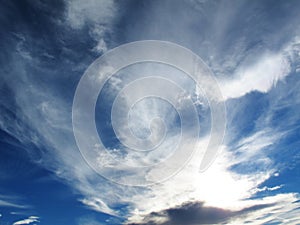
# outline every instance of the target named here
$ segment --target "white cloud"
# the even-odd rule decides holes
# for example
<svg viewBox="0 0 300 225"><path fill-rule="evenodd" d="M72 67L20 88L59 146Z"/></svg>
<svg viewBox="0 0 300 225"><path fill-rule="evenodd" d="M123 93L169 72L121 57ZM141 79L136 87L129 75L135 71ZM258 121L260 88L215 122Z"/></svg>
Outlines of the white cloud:
<svg viewBox="0 0 300 225"><path fill-rule="evenodd" d="M116 13L116 5L114 1L104 0L89 0L85 1L75 0L67 0L67 6L66 19L72 28L77 29L81 28L87 24L92 24L92 28L90 28L89 34L97 43L95 47L91 50L100 54L104 53L108 49L105 37L106 34L111 33L111 24L115 17Z"/></svg>
<svg viewBox="0 0 300 225"><path fill-rule="evenodd" d="M299 212L300 212L299 208L300 204L299 203L291 203L300 199L299 198L298 194L288 193L285 194L279 194L262 198L257 200L253 200L253 204L271 204L271 206L258 210L248 213L247 216L243 216L239 218L235 218L230 221L230 224L243 224L246 220L248 225L256 225L268 223L275 222L282 224L289 224L294 225L299 224L300 220Z"/></svg>
<svg viewBox="0 0 300 225"><path fill-rule="evenodd" d="M237 98L241 97L253 91L257 91L259 92L266 93L276 86L279 81L283 81L294 69L296 73L300 68L300 37L296 37L284 46L276 53L266 52L262 52L261 56L257 56L255 60L251 63L243 64L235 69L234 75L229 78L224 77L220 79L220 85L223 95L224 99Z"/></svg>
<svg viewBox="0 0 300 225"><path fill-rule="evenodd" d="M94 48L93 50L98 53L103 53L107 51L107 46L103 38L101 38L98 42L98 43Z"/></svg>
<svg viewBox="0 0 300 225"><path fill-rule="evenodd" d="M270 187L265 186L261 188L257 188L257 192L268 191L272 191L277 190L283 187L283 185L276 185L278 186ZM273 175L276 176L276 174Z"/></svg>
<svg viewBox="0 0 300 225"><path fill-rule="evenodd" d="M17 204L9 202L4 200L0 200L0 206L5 207L11 207L20 208L24 208L24 206Z"/></svg>
<svg viewBox="0 0 300 225"><path fill-rule="evenodd" d="M76 0L68 0L67 3L67 19L72 27L77 28L81 28L85 23L89 22L102 24L106 24L111 22L110 20L114 17L115 7L114 3L113 1L105 0L87 0L83 2L84 1Z"/></svg>
<svg viewBox="0 0 300 225"><path fill-rule="evenodd" d="M237 150L233 151L224 145L222 152L211 166L203 173L199 173L199 165L201 158L201 147L205 146L205 139L200 146L199 152L185 168L175 176L163 183L148 187L147 191L131 197L132 204L134 205L132 216L128 219L128 223L133 222L141 222L143 218L153 212L159 212L167 209L176 207L184 202L203 201L205 206L218 207L235 211L241 210L245 208L261 204L274 204L274 207L259 211L261 215L269 219L285 214L289 210L293 210L297 208L299 204L292 204L300 198L296 195L291 193L283 194L272 194L268 197L249 200L254 194L263 190L274 191L282 186L258 189L258 187L265 181L276 174L276 170L268 165L270 161L264 151L265 147L269 146L272 139L273 143L280 139L280 134L273 134L268 131L264 132L259 132L249 137L244 138ZM250 163L262 162L258 171L257 170L243 174L230 169L232 165L241 164L250 165ZM257 137L258 135L267 142L264 145ZM276 208L276 212L269 216L267 215ZM249 219L256 218L250 214ZM246 154L235 154L238 152L243 152Z"/></svg>
<svg viewBox="0 0 300 225"><path fill-rule="evenodd" d="M257 202L245 200L257 192L257 187L274 173L273 169L268 168L270 160L261 150L271 145L282 136L267 129L255 133L241 140L237 149L240 155L236 156L231 152L230 146L223 146L223 153L205 173L198 173L202 153L201 149L206 145L207 139L199 140L200 152L183 171L165 183L141 189L130 188L116 185L99 177L82 159L72 138L72 133L70 129L69 112L65 107L66 103L62 100L49 93L44 94L40 87L28 84L25 88L14 83L16 94L17 103L22 109L23 117L28 118L28 122L36 132L40 133L46 141L42 144L49 147L50 151L44 157L44 166L55 171L57 175L65 180L84 196L81 201L94 210L118 216L119 212L112 209L118 203L126 203L132 208L130 221L138 221L144 216L152 212L166 209L188 201L205 201L205 205L228 208L236 210L256 204ZM233 172L227 168L236 163L250 162L251 160L261 162L262 169L254 173L243 175ZM139 109L139 118L147 124L149 111L147 105ZM14 134L20 138L17 134L25 132L14 127L18 131ZM296 200L296 196L294 195L288 199ZM5 121L3 126L11 121ZM38 105L33 109L32 104ZM265 200L260 203L268 202Z"/></svg>
<svg viewBox="0 0 300 225"><path fill-rule="evenodd" d="M26 219L25 219L18 221L14 222L13 225L17 225L30 224L35 222L39 222L39 217L35 216L31 216L29 217Z"/></svg>
<svg viewBox="0 0 300 225"><path fill-rule="evenodd" d="M200 174L198 170L201 154L197 157L178 175L165 183L142 189L128 188L112 184L96 175L86 164L82 159L73 140L70 125L70 112L66 107L67 103L57 97L56 93L52 94L33 84L31 80L24 79L24 83L17 83L17 79L10 82L15 93L16 103L22 110L19 116L26 119L32 129L43 137L43 144L37 137L24 137L50 149L44 156L43 161L45 167L53 170L84 196L82 202L93 209L99 211L114 215L118 213L112 209L116 203L125 202L134 208L130 220L138 220L152 211L161 210L189 201L200 200L209 205L234 209L238 209L256 204L258 202L245 200L258 191L257 187L271 176L274 171L268 167L270 159L261 151L282 136L279 134L273 134L266 130L260 131L240 141L241 146L236 150L242 153L238 157L231 153L230 146L223 146L223 153L207 172ZM226 98L238 98L252 91L268 92L280 80L284 79L288 74L291 68L286 56L282 52L262 54L253 64L237 68L233 80L225 80L222 89ZM74 0L67 3L67 12L66 17L70 25L75 29L79 29L88 23L93 24L89 35L97 41L94 51L103 52L108 48L104 36L110 30L108 25L112 21L115 11L113 1L104 1L90 0L86 1ZM276 214L287 220L288 213L286 209L293 211L294 207L291 202L298 199L295 194L285 194L262 199L260 203L274 202L279 204ZM258 155L263 169L247 175L242 175L229 170L230 165L256 160ZM22 138L27 132L18 124L1 116L1 128L6 128L18 138ZM184 30L191 17L187 16L180 24L172 22L171 24L176 24L176 33L183 30L178 36L184 36L188 40L197 43L203 37L189 38L189 30ZM146 27L151 33L156 30L168 30L154 20L153 30ZM147 108L143 107L140 111L141 120L147 120ZM23 50L21 57L31 60L29 52ZM204 147L207 140L199 140L200 146ZM237 59L233 57L233 61L237 63ZM224 38L220 33L219 38ZM20 71L25 69L20 66ZM138 30L140 34L144 30ZM37 108L31 107L36 104ZM244 51L238 54L243 55ZM223 18L222 13L219 18Z"/></svg>
<svg viewBox="0 0 300 225"><path fill-rule="evenodd" d="M260 164L263 163L267 164L270 160L263 156L261 155L265 153L261 150L273 145L284 136L284 133L275 132L272 129L266 128L264 130L260 130L249 136L244 138L238 142L235 151L238 155L236 158L236 162L242 162L246 160L244 159L251 160L259 160L260 157L261 159L259 162Z"/></svg>
<svg viewBox="0 0 300 225"><path fill-rule="evenodd" d="M290 63L286 57L282 53L276 54L272 54L268 53L270 54L265 54L258 58L256 62L251 65L244 66L237 69L236 74L232 80L226 80L221 82L221 88L223 95L225 99L232 98L238 98L244 96L244 95L253 91L257 91L265 93L275 86L277 82L284 79L290 73L291 69Z"/></svg>
<svg viewBox="0 0 300 225"><path fill-rule="evenodd" d="M0 195L0 206L3 207L10 207L23 209L31 207L30 206L23 204L19 203L20 199L17 197L12 196Z"/></svg>
<svg viewBox="0 0 300 225"><path fill-rule="evenodd" d="M93 52L94 51L98 53L103 53L107 51L107 44L104 39L106 33L109 32L110 32L109 27L110 26L105 26L101 24L102 25L95 25L95 26L89 33L92 38L97 41L97 45L93 48Z"/></svg>
<svg viewBox="0 0 300 225"><path fill-rule="evenodd" d="M116 215L116 211L115 213L111 208L110 209L107 205L101 198L93 197L89 198L91 199L86 198L82 199L82 203L96 211L103 212L112 215Z"/></svg>

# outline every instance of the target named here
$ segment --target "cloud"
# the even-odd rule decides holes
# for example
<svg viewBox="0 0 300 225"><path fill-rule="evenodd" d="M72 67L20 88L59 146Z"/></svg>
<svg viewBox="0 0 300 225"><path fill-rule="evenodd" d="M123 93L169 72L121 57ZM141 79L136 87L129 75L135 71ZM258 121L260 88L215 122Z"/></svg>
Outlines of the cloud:
<svg viewBox="0 0 300 225"><path fill-rule="evenodd" d="M91 199L85 198L81 200L82 203L96 211L101 212L103 212L112 215L117 215L116 212L109 207L108 206L101 198L93 197L89 198Z"/></svg>
<svg viewBox="0 0 300 225"><path fill-rule="evenodd" d="M261 53L261 55L256 57L255 61L250 63L246 61L236 68L233 77L229 79L224 79L225 77L221 78L220 86L225 100L233 98L239 98L251 92L256 91L263 93L267 93L273 88L275 88L278 82L283 81L289 75L293 72L298 72L300 63L299 56L300 51L299 44L299 38L295 37L294 39L284 45L277 53L265 52Z"/></svg>
<svg viewBox="0 0 300 225"><path fill-rule="evenodd" d="M114 20L116 16L117 6L114 1L104 0L88 0L84 2L77 0L67 0L66 3L67 7L66 14L66 20L72 28L77 29L82 29L85 25L89 25L89 34L97 43L92 50L97 53L101 54L107 51L108 47L109 37L112 32L111 28Z"/></svg>
<svg viewBox="0 0 300 225"><path fill-rule="evenodd" d="M271 192L269 197L263 198L251 199L255 194L261 191L258 187L276 173L276 169L270 164L271 160L266 153L265 149L276 143L282 135L267 131L260 131L248 137L246 137L239 142L236 149L227 146L223 146L222 152L208 170L203 173L199 173L198 169L201 158L201 146L205 146L205 144L200 145L198 153L184 169L175 176L163 183L150 187L147 191L132 197L132 201L134 204L132 216L128 218L128 223L138 224L141 223L154 212L161 212L176 207L184 202L192 204L200 200L203 201L203 207L213 207L232 212L239 212L235 216L239 215L247 209L259 205L272 205L269 210L260 211L262 216L271 219L284 214L291 210L297 210L298 204L292 203L299 199L299 195L290 193L284 194L272 194ZM256 214L253 211L242 218L245 220L249 219L254 220ZM274 208L278 209L273 215L267 215L275 209ZM238 165L244 169L232 169ZM278 188L269 188L269 190L276 190ZM163 217L159 216L160 220Z"/></svg>
<svg viewBox="0 0 300 225"><path fill-rule="evenodd" d="M220 77L220 86L224 99L227 100L233 98L239 98L251 92L256 91L263 93L267 93L273 88L275 88L278 82L283 81L289 75L293 72L298 72L300 63L299 56L300 51L299 44L299 39L297 35L294 39L284 45L278 52L274 53L266 51L267 52L262 52L260 56L256 56L255 60L250 61L250 64L246 59L240 66L236 67L233 75L231 78L227 79Z"/></svg>
<svg viewBox="0 0 300 225"><path fill-rule="evenodd" d="M185 224L189 225L194 224L216 224L221 222L232 216L233 212L229 210L224 210L220 208L211 207L207 207L203 206L203 203L199 202L195 202L191 203L186 203L174 208L167 209L160 212L153 212L146 217L145 217L143 222L138 224L150 224L165 225L170 224L174 225L181 224Z"/></svg>
<svg viewBox="0 0 300 225"><path fill-rule="evenodd" d="M22 209L26 209L31 207L28 205L27 205L20 203L20 199L17 197L12 196L0 195L0 206L3 207L17 208Z"/></svg>
<svg viewBox="0 0 300 225"><path fill-rule="evenodd" d="M105 0L88 0L84 2L83 2L79 0L68 0L67 2L66 0L67 8L66 17L71 26L75 28L80 28L86 24L84 23L94 23L105 24L110 23L114 16L114 13L116 9L115 5L113 1Z"/></svg>
<svg viewBox="0 0 300 225"><path fill-rule="evenodd" d="M21 205L9 202L4 200L0 200L0 206L3 207L7 207L22 208L26 208L26 206Z"/></svg>
<svg viewBox="0 0 300 225"><path fill-rule="evenodd" d="M279 194L262 198L257 200L257 202L265 202L265 204L269 204L270 206L266 208L255 211L249 212L248 214L240 216L235 216L237 217L230 220L230 224L239 224L247 222L247 224L256 225L267 223L285 223L289 221L289 224L295 225L299 223L300 217L295 215L299 214L299 202L295 199L299 199L299 195L290 193L291 194Z"/></svg>
<svg viewBox="0 0 300 225"><path fill-rule="evenodd" d="M254 64L248 68L245 79L251 81L250 76L256 77L249 85L247 84L238 90L234 90L235 87L230 79L228 82L231 86L233 93L232 97L239 98L241 102L244 95L253 91L258 91L267 94L270 92L270 110L261 116L255 123L254 129L248 136L244 136L233 145L224 146L223 152L214 164L206 171L207 177L195 173L188 169L182 171L175 177L165 183L150 188L143 197L137 195L133 202L137 203L133 208L133 214L129 219L128 223L139 223L143 224L144 220L155 217L158 223L163 223L167 218L163 215L159 214L175 207L183 202L187 202L192 205L198 199L204 200L204 207L220 207L225 210L244 212L243 209L254 207L258 205L270 204L270 207L262 210L250 212L245 215L231 218L231 224L240 224L246 222L250 224L260 224L268 222L289 222L292 224L298 224L300 218L296 215L299 211L299 195L295 193L276 194L268 193L268 197L249 199L257 193L264 191L275 191L283 186L265 187L259 188L259 186L273 176L278 176L277 168L273 158L268 156L268 149L272 149L276 151L276 147L280 149L278 143L288 135L286 129L275 128L281 124L284 126L288 123L292 130L299 117L293 113L295 110L288 110L285 112L291 112L287 119L282 121L276 121L276 127L270 121L269 117L273 117L275 109L279 110L290 106L296 109L298 104L296 100L298 95L296 91L299 83L291 78L287 83L282 82L277 90L276 83L284 79L298 68L299 64L299 46L293 41L283 48L279 55L274 55L268 59L264 55L262 64ZM260 76L267 79L264 82L256 83ZM269 74L265 77L261 72L262 68ZM191 183L191 181L199 180L199 186ZM191 168L196 165L192 163L186 167ZM288 88L290 84L293 86L292 90ZM241 80L238 78L235 82L239 83ZM230 132L229 137L235 134ZM213 193L211 197L208 193ZM275 97L280 95L279 99ZM283 85L287 90L282 87Z"/></svg>
<svg viewBox="0 0 300 225"><path fill-rule="evenodd" d="M236 76L232 80L228 80L221 83L221 88L223 95L225 99L232 98L238 98L244 96L244 95L253 91L257 91L265 93L275 86L276 86L277 82L282 80L289 74L291 70L291 66L289 61L284 55L280 54L266 54L257 59L257 60L253 65L249 65L241 68L237 68Z"/></svg>
<svg viewBox="0 0 300 225"><path fill-rule="evenodd" d="M269 187L265 186L261 188L258 188L257 190L258 192L265 191L272 191L277 190L283 187L283 185L277 185L279 186ZM273 175L276 176L276 174Z"/></svg>
<svg viewBox="0 0 300 225"><path fill-rule="evenodd" d="M26 219L25 219L18 221L14 222L13 225L18 225L29 224L37 222L41 222L39 221L39 217L35 216L31 216L29 217Z"/></svg>
<svg viewBox="0 0 300 225"><path fill-rule="evenodd" d="M1 84L9 89L9 99L1 98L1 106L0 125L2 129L22 142L34 144L42 149L42 157L37 162L54 173L82 195L81 202L96 211L127 217L129 223L142 222L154 212L157 219L170 219L167 215L175 210L186 213L190 210L208 210L218 214L242 211L260 205L273 204L260 211L250 210L246 217L234 219L238 225L250 219L254 224L263 221L287 221L292 218L297 222L297 203L291 203L300 199L296 194L288 193L280 195L271 193L270 197L254 200L250 200L260 189L261 184L277 173L277 168L272 165L272 160L265 151L283 137L283 133L274 131L272 126L259 127L252 133L238 141L236 145L224 144L222 153L211 167L204 173L198 173L199 165L208 136L198 140L199 152L183 171L165 183L143 188L125 187L114 184L97 175L84 161L78 150L73 138L72 125L70 120L72 99L65 97L65 91L73 90L78 77L72 73L74 64L65 70L71 74L66 76L60 67L55 72L50 64L40 64L41 57L34 54L36 49L32 46L20 45L16 48L18 52L10 51L9 63L5 65L7 69ZM296 42L292 44L289 52L294 52L293 57L285 54L285 50L269 51L267 45L251 47L253 35L266 37L262 34L257 33L253 34L246 27L256 26L252 29L258 31L265 26L253 22L253 17L241 16L250 20L250 24L242 25L243 29L234 31L232 36L227 36L237 20L236 13L247 11L248 15L257 15L255 11L248 11L239 4L235 7L206 2L199 6L202 12L207 12L206 16L196 11L187 12L181 7L186 7L183 2L169 4L165 1L156 6L145 7L141 17L136 17L137 9L133 7L126 13L124 19L133 26L120 31L126 41L152 38L169 40L185 45L201 55L224 81L223 91L227 99L239 98L253 91L258 91L266 94L287 77L298 55ZM75 0L67 2L66 19L67 25L77 30L83 30L82 35L89 35L97 42L93 51L104 53L109 47L105 36L112 30L111 24L115 16L115 1L91 1L83 2ZM148 114L153 105L142 104L136 113L142 125L149 122ZM253 168L246 172L231 169L236 165ZM207 22L214 18L217 11L217 19L212 26ZM154 109L160 111L161 104L155 102ZM160 157L154 155L148 158L151 162ZM62 80L65 85L62 90L57 86ZM140 131L143 127L136 123L135 130ZM54 87L48 84L47 79L54 81ZM35 81L46 79L45 84ZM117 207L121 204L127 205L121 209ZM129 155L127 159L134 159L134 155ZM88 33L82 28L89 26ZM29 38L29 42L35 43L37 41ZM279 29L275 32L288 33ZM166 109L166 117L171 116ZM271 214L270 208L276 213ZM237 35L241 30L243 35ZM229 136L235 136L232 132Z"/></svg>
<svg viewBox="0 0 300 225"><path fill-rule="evenodd" d="M266 204L256 205L237 211L233 211L215 207L210 207L204 206L203 202L193 202L189 203L185 203L181 205L174 208L170 208L159 212L152 212L149 216L145 217L143 222L139 223L140 225L143 224L148 225L152 224L161 225L179 225L184 224L188 225L211 224L220 224L225 222L228 223L232 218L236 217L240 217L255 211L264 209L272 206L274 204ZM134 223L130 225L135 225Z"/></svg>

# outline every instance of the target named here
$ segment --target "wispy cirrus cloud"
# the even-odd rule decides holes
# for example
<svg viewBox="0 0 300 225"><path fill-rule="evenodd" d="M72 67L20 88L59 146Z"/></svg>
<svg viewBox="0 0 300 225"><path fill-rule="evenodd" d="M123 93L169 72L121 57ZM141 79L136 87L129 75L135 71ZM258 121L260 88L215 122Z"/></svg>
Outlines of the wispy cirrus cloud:
<svg viewBox="0 0 300 225"><path fill-rule="evenodd" d="M18 204L10 202L6 200L0 200L0 206L2 207L6 207L21 208L27 208L28 206Z"/></svg>
<svg viewBox="0 0 300 225"><path fill-rule="evenodd" d="M31 208L31 206L23 203L22 202L20 198L20 197L4 195L0 195L0 207L6 207L13 208L26 209Z"/></svg>

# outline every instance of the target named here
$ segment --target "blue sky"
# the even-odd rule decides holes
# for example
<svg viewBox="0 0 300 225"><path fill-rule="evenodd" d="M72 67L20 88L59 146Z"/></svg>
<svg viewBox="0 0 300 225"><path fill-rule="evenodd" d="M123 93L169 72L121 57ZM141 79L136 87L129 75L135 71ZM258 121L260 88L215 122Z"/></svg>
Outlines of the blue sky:
<svg viewBox="0 0 300 225"><path fill-rule="evenodd" d="M128 224L188 224L300 224L300 180L300 113L300 1L252 1L178 0L148 1L71 0L39 1L24 0L20 1L2 1L0 9L0 72L0 225L14 224L79 225ZM165 182L143 187L127 186L113 182L97 173L85 157L77 146L73 131L72 116L72 106L77 86L88 67L97 59L111 50L123 44L143 40L157 40L171 42L189 49L200 57L217 79L223 98L217 100L218 104L226 106L226 131L218 155L210 167L204 172L199 172L199 163L209 140L209 133L212 123L210 103L189 77L181 71L155 63L146 63L125 68L114 75L105 85L97 100L95 118L97 130L105 148L119 160L125 160L134 170L127 173L141 176L141 166L162 161L171 154L180 140L188 150L192 142L197 144L197 152L180 171ZM157 152L139 154L129 152L123 141L133 144L135 140L124 131L128 127L119 119L115 130L111 116L114 100L125 87L129 87L124 102L115 115L122 116L128 103L149 88L162 87L163 83L144 83L134 87L133 80L160 74L186 90L185 95L178 98L179 103L185 100L192 101L195 106L201 129L197 138L186 135L184 139L179 139L181 122L176 107L161 99L149 98L135 104L128 116L128 125L134 135L144 138L161 126L161 120L149 127L149 121L159 116L164 122L167 132ZM153 174L166 172L150 170L143 178L150 179ZM167 94L168 88L160 88L157 95ZM160 140L162 134L154 132L153 140ZM111 164L104 157L100 164ZM81 138L89 140L89 134L85 133ZM112 171L108 170L105 175L114 176ZM185 105L179 105L184 112Z"/></svg>

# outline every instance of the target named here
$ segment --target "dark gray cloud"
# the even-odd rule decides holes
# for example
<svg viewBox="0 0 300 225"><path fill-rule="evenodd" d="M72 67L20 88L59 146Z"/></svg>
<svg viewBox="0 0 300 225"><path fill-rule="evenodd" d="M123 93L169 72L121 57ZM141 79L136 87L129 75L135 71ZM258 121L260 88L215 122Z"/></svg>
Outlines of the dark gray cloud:
<svg viewBox="0 0 300 225"><path fill-rule="evenodd" d="M180 206L173 208L168 209L158 212L153 212L144 218L144 220L140 223L134 223L128 225L183 225L181 224L189 225L212 224L225 224L231 219L237 217L241 217L245 216L249 213L258 210L268 207L273 206L272 204L262 204L249 207L238 211L234 211L215 207L211 207L205 206L203 202L188 202L190 203L185 203Z"/></svg>

